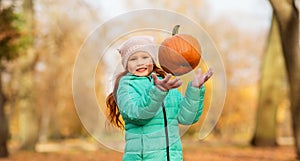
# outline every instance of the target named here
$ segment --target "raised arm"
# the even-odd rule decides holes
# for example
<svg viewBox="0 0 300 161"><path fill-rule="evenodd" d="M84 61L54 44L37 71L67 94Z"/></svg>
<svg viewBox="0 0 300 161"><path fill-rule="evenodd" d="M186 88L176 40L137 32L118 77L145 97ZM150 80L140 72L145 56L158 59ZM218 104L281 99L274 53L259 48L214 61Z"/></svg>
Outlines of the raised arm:
<svg viewBox="0 0 300 161"><path fill-rule="evenodd" d="M182 101L181 104L178 114L178 119L179 123L183 124L188 125L192 124L198 121L202 113L203 109L203 105L205 92L205 88L203 85L213 74L213 73L212 69L210 69L204 74L203 75L200 68L195 75L193 80L189 83L187 88L186 91L185 96Z"/></svg>

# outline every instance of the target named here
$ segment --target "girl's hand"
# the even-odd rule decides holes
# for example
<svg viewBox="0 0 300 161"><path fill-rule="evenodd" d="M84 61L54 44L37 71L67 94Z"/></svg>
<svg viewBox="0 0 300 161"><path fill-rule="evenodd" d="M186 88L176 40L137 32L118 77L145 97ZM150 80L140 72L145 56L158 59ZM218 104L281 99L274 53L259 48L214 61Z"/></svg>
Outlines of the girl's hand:
<svg viewBox="0 0 300 161"><path fill-rule="evenodd" d="M163 91L167 91L171 89L180 87L182 85L182 81L178 78L177 77L174 79L170 80L170 79L172 76L171 74L167 74L167 75L164 79L160 80L157 77L153 72L152 75L152 76L155 84L157 88L158 88Z"/></svg>
<svg viewBox="0 0 300 161"><path fill-rule="evenodd" d="M195 75L193 80L192 81L192 86L195 87L199 88L213 75L213 71L211 68L204 74L203 75L201 69L199 69Z"/></svg>

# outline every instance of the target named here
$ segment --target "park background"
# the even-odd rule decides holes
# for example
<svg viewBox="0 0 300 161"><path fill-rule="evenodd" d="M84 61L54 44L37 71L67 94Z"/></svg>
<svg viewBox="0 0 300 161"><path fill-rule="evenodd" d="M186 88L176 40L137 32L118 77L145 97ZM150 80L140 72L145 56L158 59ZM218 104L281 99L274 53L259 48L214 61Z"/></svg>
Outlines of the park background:
<svg viewBox="0 0 300 161"><path fill-rule="evenodd" d="M294 160L296 156L292 126L289 93L289 85L283 55L279 38L270 36L273 12L271 4L268 0L230 0L226 1L216 0L159 1L115 0L108 1L74 0L59 1L55 0L0 0L1 22L0 38L1 42L1 89L5 99L4 110L5 118L1 115L1 130L5 128L7 123L8 135L1 135L1 140L6 140L9 153L9 157L4 160L121 160L122 153L113 150L106 147L93 138L82 124L76 111L72 91L72 80L74 64L82 46L89 35L100 25L117 16L133 10L154 8L177 12L190 18L201 25L208 33L218 49L224 64L227 88L225 101L220 119L211 134L203 140L199 140L198 132L202 121L190 127L183 137L184 156L188 160ZM264 76L272 79L266 84L270 84L268 93L270 97L266 104L261 103L262 97L262 77L265 72L275 74ZM100 100L105 97L105 87L101 86L101 70L97 75L95 91ZM266 115L266 121L257 120L259 108L272 106ZM258 125L267 124L262 132L266 141L256 141ZM267 53L270 42L274 42L272 53L279 53L275 60L275 55L266 58ZM100 66L104 70L112 67L104 64ZM297 7L300 2L296 0ZM285 4L285 0L280 3ZM262 68L266 66L271 68Z"/></svg>

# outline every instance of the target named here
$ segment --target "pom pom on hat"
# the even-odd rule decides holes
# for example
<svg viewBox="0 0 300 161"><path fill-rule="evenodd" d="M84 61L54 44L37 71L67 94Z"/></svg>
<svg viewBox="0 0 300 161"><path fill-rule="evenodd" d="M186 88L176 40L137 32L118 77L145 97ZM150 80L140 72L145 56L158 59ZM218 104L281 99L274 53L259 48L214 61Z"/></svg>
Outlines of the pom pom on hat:
<svg viewBox="0 0 300 161"><path fill-rule="evenodd" d="M122 44L118 50L121 56L122 60L122 64L125 70L127 67L127 62L129 57L136 52L140 51L147 52L152 58L154 62L155 63L156 63L157 53L157 49L154 42L154 38L150 36L135 36L127 40Z"/></svg>

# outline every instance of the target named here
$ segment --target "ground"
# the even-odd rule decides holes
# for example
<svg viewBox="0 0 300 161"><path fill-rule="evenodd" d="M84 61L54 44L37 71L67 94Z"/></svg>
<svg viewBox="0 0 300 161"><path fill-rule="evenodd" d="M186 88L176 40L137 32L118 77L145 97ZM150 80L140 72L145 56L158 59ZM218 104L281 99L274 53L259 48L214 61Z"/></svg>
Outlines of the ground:
<svg viewBox="0 0 300 161"><path fill-rule="evenodd" d="M270 147L258 148L254 148L250 146L244 145L220 144L211 143L187 140L183 140L183 146L184 160L187 161L296 161L294 148L291 146ZM0 159L0 161L121 161L122 153L107 149L100 146L93 146L96 144L92 144L80 141L71 141L65 142L55 143L39 144L38 150L44 152L30 152L11 150L11 154L9 158L4 159Z"/></svg>

